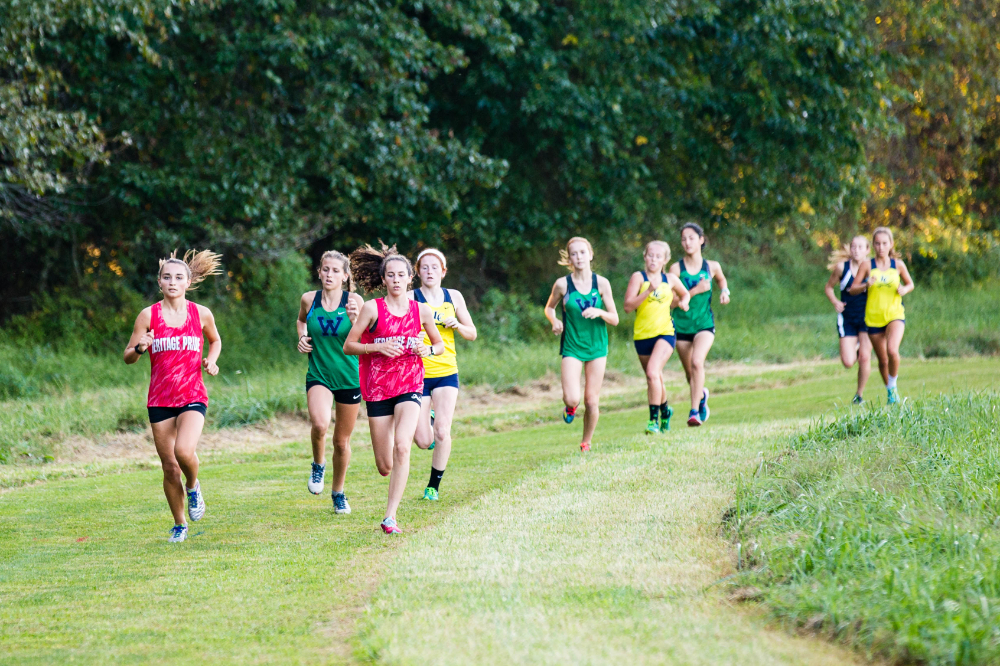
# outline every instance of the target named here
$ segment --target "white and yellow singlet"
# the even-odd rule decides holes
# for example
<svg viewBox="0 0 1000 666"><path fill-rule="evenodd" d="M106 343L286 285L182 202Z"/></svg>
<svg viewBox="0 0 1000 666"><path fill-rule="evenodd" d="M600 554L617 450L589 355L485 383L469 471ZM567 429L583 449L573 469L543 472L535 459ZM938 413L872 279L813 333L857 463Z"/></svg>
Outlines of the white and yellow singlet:
<svg viewBox="0 0 1000 666"><path fill-rule="evenodd" d="M414 298L419 303L425 303L432 310L435 323L444 342L445 348L443 354L423 357L425 378L431 379L445 377L458 373L454 330L445 326L443 322L449 318L456 317L456 310L449 289L443 288L444 299L440 306L432 306L426 299L420 289L414 289ZM424 345L431 345L429 337L424 333Z"/></svg>
<svg viewBox="0 0 1000 666"><path fill-rule="evenodd" d="M895 259L890 259L890 267L886 269L877 268L876 260L871 258L871 269L867 279L868 287L868 293L865 314L865 324L870 327L877 328L883 328L893 321L906 319L902 298L898 292L898 288L900 284L900 273L897 268Z"/></svg>
<svg viewBox="0 0 1000 666"><path fill-rule="evenodd" d="M674 335L675 331L670 311L671 304L673 297L673 292L666 274L661 272L661 282L636 309L633 340L644 340L663 335ZM643 281L639 288L640 294L652 285L645 271L641 271Z"/></svg>

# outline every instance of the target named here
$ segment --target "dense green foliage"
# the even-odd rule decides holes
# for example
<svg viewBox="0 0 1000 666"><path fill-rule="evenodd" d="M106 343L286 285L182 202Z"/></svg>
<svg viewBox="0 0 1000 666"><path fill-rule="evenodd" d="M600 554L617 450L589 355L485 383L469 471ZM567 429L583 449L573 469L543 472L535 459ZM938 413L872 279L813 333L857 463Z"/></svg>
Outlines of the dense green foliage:
<svg viewBox="0 0 1000 666"><path fill-rule="evenodd" d="M843 414L795 439L790 449L780 457L767 459L739 488L729 523L741 548L741 564L752 570L751 579L764 586L766 598L777 614L792 623L835 636L895 662L942 664L985 664L998 662L997 628L1000 623L1000 540L997 533L1000 456L996 434L997 395L949 396L892 409L870 409Z"/></svg>
<svg viewBox="0 0 1000 666"><path fill-rule="evenodd" d="M615 4L574 2L551 5L509 1L325 3L304 1L55 0L43 3L8 3L0 12L1 78L8 101L0 125L0 162L4 169L1 238L22 248L6 293L13 298L62 286L120 280L131 290L152 293L149 266L169 248L208 245L224 252L234 282L290 251L344 247L381 237L410 250L422 243L441 243L467 260L461 268L484 288L502 281L513 267L531 267L533 252L577 231L613 238L661 229L665 215L691 215L726 226L789 216L804 206L833 215L859 201L865 181L862 127L878 127L878 61L864 28L865 9L853 3L693 1L674 5L638 0Z"/></svg>

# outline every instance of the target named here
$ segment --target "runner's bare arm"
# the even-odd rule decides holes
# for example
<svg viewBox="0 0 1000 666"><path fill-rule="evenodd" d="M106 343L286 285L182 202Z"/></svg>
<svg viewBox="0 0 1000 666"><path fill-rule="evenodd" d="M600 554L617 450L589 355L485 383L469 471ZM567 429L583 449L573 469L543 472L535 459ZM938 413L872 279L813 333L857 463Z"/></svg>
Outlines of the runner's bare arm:
<svg viewBox="0 0 1000 666"><path fill-rule="evenodd" d="M604 320L608 325L615 326L619 323L619 318L610 283L606 278L598 276L598 290L602 298L605 308L601 309L590 307L585 310L581 313L583 317L589 319L600 318Z"/></svg>
<svg viewBox="0 0 1000 666"><path fill-rule="evenodd" d="M639 290L643 281L642 276L640 272L634 272L630 279L626 291L624 301L624 309L626 313L633 312L641 305L653 290L652 284L645 290L640 293Z"/></svg>
<svg viewBox="0 0 1000 666"><path fill-rule="evenodd" d="M210 376L214 376L218 374L219 370L217 363L222 347L221 337L217 328L214 316L210 309L201 305L197 305L202 323L202 328L205 339L209 342L208 354L203 360L203 366Z"/></svg>
<svg viewBox="0 0 1000 666"><path fill-rule="evenodd" d="M690 293L677 276L670 272L667 276L674 295L672 303L672 307L676 307L685 311L689 311Z"/></svg>
<svg viewBox="0 0 1000 666"><path fill-rule="evenodd" d="M730 297L727 279L724 274L720 263L716 261L709 261L709 267L713 278L714 278L720 289L720 304L725 305L730 302Z"/></svg>
<svg viewBox="0 0 1000 666"><path fill-rule="evenodd" d="M151 318L151 308L145 308L140 312L135 321L134 328L127 347L124 351L124 362L127 364L132 364L138 361L141 355L134 350L137 344L141 351L145 352L152 343L154 338L154 331L150 330Z"/></svg>
<svg viewBox="0 0 1000 666"><path fill-rule="evenodd" d="M565 294L565 279L561 278L556 280L549 298L546 304L544 312L546 317L550 323L554 334L559 335L563 332L564 327L563 322L556 317L555 307L561 300Z"/></svg>
<svg viewBox="0 0 1000 666"><path fill-rule="evenodd" d="M832 304L838 313L842 313L845 306L843 301L837 298L835 290L843 276L843 265L839 263L834 268L825 286L824 291L828 299Z"/></svg>
<svg viewBox="0 0 1000 666"><path fill-rule="evenodd" d="M300 300L300 308L296 324L298 339L297 348L300 353L308 353L312 352L311 339L308 335L308 332L306 319L315 295L314 290L303 294Z"/></svg>
<svg viewBox="0 0 1000 666"><path fill-rule="evenodd" d="M353 323L358 317L365 302L361 295L351 292L348 297L348 302L345 308L349 319Z"/></svg>
<svg viewBox="0 0 1000 666"><path fill-rule="evenodd" d="M848 291L851 295L855 295L859 294L867 289L867 279L870 273L870 263L867 261L862 262L851 286Z"/></svg>
<svg viewBox="0 0 1000 666"><path fill-rule="evenodd" d="M903 260L898 259L896 261L898 270L899 270L901 283L897 290L900 296L904 296L912 291L916 287Z"/></svg>
<svg viewBox="0 0 1000 666"><path fill-rule="evenodd" d="M446 319L443 323L446 327L455 329L466 340L473 341L478 337L478 332L474 324L463 296L458 290L449 289L456 312L456 317Z"/></svg>
<svg viewBox="0 0 1000 666"><path fill-rule="evenodd" d="M435 355L440 355L444 353L444 343L439 332L438 332L431 308L426 303L419 303L419 309L421 324L431 342L430 348L421 343L417 349L420 356L427 356L432 348Z"/></svg>

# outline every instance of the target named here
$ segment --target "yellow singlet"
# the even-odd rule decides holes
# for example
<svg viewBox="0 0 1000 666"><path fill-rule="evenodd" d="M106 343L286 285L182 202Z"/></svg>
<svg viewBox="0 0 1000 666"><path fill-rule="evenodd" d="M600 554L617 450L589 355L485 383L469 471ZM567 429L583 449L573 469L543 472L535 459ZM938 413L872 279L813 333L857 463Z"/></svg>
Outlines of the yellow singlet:
<svg viewBox="0 0 1000 666"><path fill-rule="evenodd" d="M667 276L661 272L661 284L653 291L647 297L638 307L634 327L633 339L638 340L650 339L662 335L674 335L675 331L670 313L670 307L673 295ZM643 281L639 289L640 294L651 285L646 273L642 271Z"/></svg>
<svg viewBox="0 0 1000 666"><path fill-rule="evenodd" d="M890 259L890 268L882 270L876 267L876 260L872 258L870 273L868 277L867 301L865 313L865 325L872 327L879 328L887 326L892 321L905 319L905 315L901 297L897 291L900 284L900 274L897 268L895 259Z"/></svg>
<svg viewBox="0 0 1000 666"><path fill-rule="evenodd" d="M425 303L431 308L438 331L444 341L445 349L444 354L425 357L423 359L425 374L425 378L438 378L458 374L457 358L454 333L454 329L445 327L443 322L447 319L456 316L456 310L448 289L442 289L444 296L444 300L441 305L435 307L429 304L419 288L413 291L416 302ZM431 345L429 337L424 333L424 344Z"/></svg>

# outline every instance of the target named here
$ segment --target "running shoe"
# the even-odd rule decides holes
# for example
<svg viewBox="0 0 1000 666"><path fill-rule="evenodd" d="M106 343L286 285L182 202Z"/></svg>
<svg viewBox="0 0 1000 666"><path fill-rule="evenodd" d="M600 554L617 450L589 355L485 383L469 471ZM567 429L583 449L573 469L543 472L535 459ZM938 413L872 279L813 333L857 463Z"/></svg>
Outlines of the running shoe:
<svg viewBox="0 0 1000 666"><path fill-rule="evenodd" d="M689 417L687 423L688 426L693 427L700 426L703 422L700 417L699 410L690 410Z"/></svg>
<svg viewBox="0 0 1000 666"><path fill-rule="evenodd" d="M852 405L859 406L857 405L862 405L864 401L862 397L861 396L856 394L852 400Z"/></svg>
<svg viewBox="0 0 1000 666"><path fill-rule="evenodd" d="M589 442L584 442L580 444L581 453L582 452L588 452L592 449Z"/></svg>
<svg viewBox="0 0 1000 666"><path fill-rule="evenodd" d="M167 541L171 543L176 543L185 541L188 533L188 526L183 524L181 525L174 525L170 532L170 536Z"/></svg>
<svg viewBox="0 0 1000 666"><path fill-rule="evenodd" d="M439 497L438 490L434 488L430 487L426 487L424 492L423 499L430 501L438 501Z"/></svg>
<svg viewBox="0 0 1000 666"><path fill-rule="evenodd" d="M562 417L565 423L569 424L573 422L576 412L576 408L565 407L563 413Z"/></svg>
<svg viewBox="0 0 1000 666"><path fill-rule="evenodd" d="M658 434L660 431L660 426L657 420L649 420L646 427L645 432L648 434Z"/></svg>
<svg viewBox="0 0 1000 666"><path fill-rule="evenodd" d="M336 514L351 514L351 509L346 497L345 493L341 492L340 493L334 492L331 496L335 511Z"/></svg>
<svg viewBox="0 0 1000 666"><path fill-rule="evenodd" d="M701 423L705 422L709 419L710 411L708 404L709 392L707 388L703 388L703 397L699 404L699 407L698 411Z"/></svg>
<svg viewBox="0 0 1000 666"><path fill-rule="evenodd" d="M385 518L380 525L382 529L385 534L397 534L403 532L397 525L395 520L391 518Z"/></svg>
<svg viewBox="0 0 1000 666"><path fill-rule="evenodd" d="M887 389L887 404L898 404L899 398L898 390L895 386Z"/></svg>
<svg viewBox="0 0 1000 666"><path fill-rule="evenodd" d="M665 416L661 409L660 432L663 433L670 431L670 420L673 415L673 409L667 405Z"/></svg>
<svg viewBox="0 0 1000 666"><path fill-rule="evenodd" d="M195 487L187 491L188 501L188 511L191 521L197 521L201 519L205 512L205 503L200 488L200 481L197 481Z"/></svg>
<svg viewBox="0 0 1000 666"><path fill-rule="evenodd" d="M307 484L309 492L315 495L322 493L324 489L325 465L320 465L312 461L310 478Z"/></svg>

